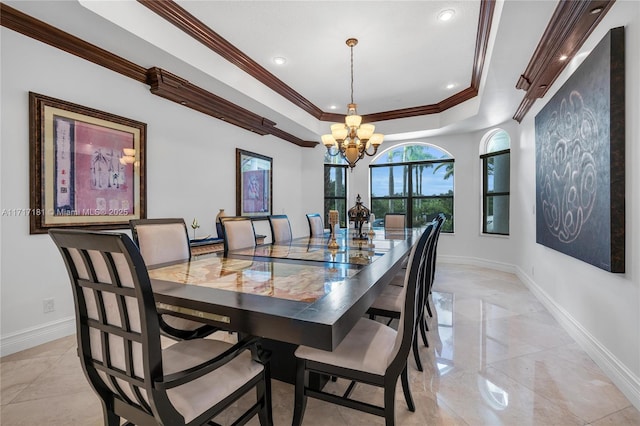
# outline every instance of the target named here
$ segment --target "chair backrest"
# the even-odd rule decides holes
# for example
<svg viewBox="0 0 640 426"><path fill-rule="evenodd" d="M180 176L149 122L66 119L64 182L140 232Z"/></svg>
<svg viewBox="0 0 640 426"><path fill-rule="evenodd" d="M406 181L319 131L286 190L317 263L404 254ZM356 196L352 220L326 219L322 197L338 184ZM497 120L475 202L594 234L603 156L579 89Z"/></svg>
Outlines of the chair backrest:
<svg viewBox="0 0 640 426"><path fill-rule="evenodd" d="M414 331L416 324L416 316L419 310L418 290L421 283L421 273L425 261L428 245L434 234L434 225L430 223L424 230L417 243L413 246L410 254L407 268L405 274L405 279L403 289L403 295L405 302L401 310L398 326L397 334L393 350L388 361L388 371L395 375L400 373L404 366L411 347Z"/></svg>
<svg viewBox="0 0 640 426"><path fill-rule="evenodd" d="M429 292L435 278L435 268L437 253L437 249L439 238L443 225L446 220L444 213L439 213L434 219L437 223L434 240L432 253L430 271L431 275L429 285Z"/></svg>
<svg viewBox="0 0 640 426"><path fill-rule="evenodd" d="M234 250L242 248L255 247L256 245L256 240L254 227L251 218L247 217L234 216L232 217L225 217L221 218L221 223L223 232L224 244L224 251Z"/></svg>
<svg viewBox="0 0 640 426"><path fill-rule="evenodd" d="M306 215L309 224L310 236L314 237L316 236L320 236L324 234L324 229L323 220L320 214L316 213L310 213Z"/></svg>
<svg viewBox="0 0 640 426"><path fill-rule="evenodd" d="M442 225L436 217L427 225L432 227L432 235L427 242L425 249L424 260L420 269L419 280L418 299L422 302L418 304L417 316L422 315L433 281L433 270L435 266L435 247L437 243L438 233L438 227Z"/></svg>
<svg viewBox="0 0 640 426"><path fill-rule="evenodd" d="M81 364L88 380L97 393L106 401L118 400L127 405L133 405L151 415L159 409L164 413L171 412L170 418L181 418L168 399L166 392L154 387L154 383L163 377L159 324L153 293L145 264L139 250L127 235L119 233L102 233L80 230L52 230L48 232L62 255L70 278L75 304L76 330Z"/></svg>
<svg viewBox="0 0 640 426"><path fill-rule="evenodd" d="M404 230L406 227L406 215L403 213L386 213L384 220L384 225L385 229L390 230Z"/></svg>
<svg viewBox="0 0 640 426"><path fill-rule="evenodd" d="M148 266L180 260L190 259L191 256L188 233L186 225L182 218L161 218L157 219L147 219L129 220L133 238L139 249L145 262Z"/></svg>
<svg viewBox="0 0 640 426"><path fill-rule="evenodd" d="M272 215L268 217L268 218L272 234L272 243L278 243L290 241L292 238L292 233L290 223L288 217L285 215Z"/></svg>

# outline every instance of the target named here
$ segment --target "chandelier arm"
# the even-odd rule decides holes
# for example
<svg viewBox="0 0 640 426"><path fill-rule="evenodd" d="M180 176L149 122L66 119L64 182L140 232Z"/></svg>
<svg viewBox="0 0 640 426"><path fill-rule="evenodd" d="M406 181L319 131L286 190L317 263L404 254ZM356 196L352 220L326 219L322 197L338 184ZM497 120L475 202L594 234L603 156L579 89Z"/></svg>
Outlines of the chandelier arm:
<svg viewBox="0 0 640 426"><path fill-rule="evenodd" d="M374 156L377 152L378 148L377 146L373 146L374 149L372 153L370 153L366 147L366 143L365 145L365 149L362 151L368 156Z"/></svg>
<svg viewBox="0 0 640 426"><path fill-rule="evenodd" d="M337 148L333 154L332 152L332 148L328 148L327 151L327 153L328 155L333 157L341 153L342 152L338 149Z"/></svg>

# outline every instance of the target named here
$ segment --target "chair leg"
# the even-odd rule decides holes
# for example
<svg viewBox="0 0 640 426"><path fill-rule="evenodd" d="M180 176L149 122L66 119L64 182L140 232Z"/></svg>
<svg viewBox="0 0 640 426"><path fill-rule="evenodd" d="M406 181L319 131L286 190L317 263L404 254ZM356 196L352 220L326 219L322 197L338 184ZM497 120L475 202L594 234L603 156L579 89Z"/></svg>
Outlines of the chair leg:
<svg viewBox="0 0 640 426"><path fill-rule="evenodd" d="M422 338L423 343L425 347L429 347L428 339L427 338L426 331L428 330L427 325L426 319L423 317L420 322L420 330Z"/></svg>
<svg viewBox="0 0 640 426"><path fill-rule="evenodd" d="M403 391L408 408L410 412L415 412L415 405L412 397L408 379L408 373L407 366L406 364L401 374L401 380Z"/></svg>
<svg viewBox="0 0 640 426"><path fill-rule="evenodd" d="M262 407L258 413L260 425L263 426L273 426L272 406L271 395L271 381L269 369L269 365L268 363L263 367L265 368L264 375L264 382L260 382L256 387L258 400L262 400Z"/></svg>
<svg viewBox="0 0 640 426"><path fill-rule="evenodd" d="M430 305L429 299L427 296L426 301L426 303L425 303L428 315L431 317L433 317L432 311Z"/></svg>
<svg viewBox="0 0 640 426"><path fill-rule="evenodd" d="M297 368L296 377L295 392L294 413L292 422L292 426L297 426L301 425L306 407L307 397L305 394L305 389L307 385L308 377L305 367L305 360L299 358L296 363Z"/></svg>
<svg viewBox="0 0 640 426"><path fill-rule="evenodd" d="M418 371L423 371L423 369L420 358L418 345L417 340L417 335L418 331L416 326L413 333L412 346L412 350Z"/></svg>
<svg viewBox="0 0 640 426"><path fill-rule="evenodd" d="M384 388L384 406L385 426L395 426L395 389L397 382L397 380L392 383L387 382Z"/></svg>
<svg viewBox="0 0 640 426"><path fill-rule="evenodd" d="M120 416L116 415L114 412L107 409L103 407L104 415L104 425L107 426L119 426L120 424Z"/></svg>

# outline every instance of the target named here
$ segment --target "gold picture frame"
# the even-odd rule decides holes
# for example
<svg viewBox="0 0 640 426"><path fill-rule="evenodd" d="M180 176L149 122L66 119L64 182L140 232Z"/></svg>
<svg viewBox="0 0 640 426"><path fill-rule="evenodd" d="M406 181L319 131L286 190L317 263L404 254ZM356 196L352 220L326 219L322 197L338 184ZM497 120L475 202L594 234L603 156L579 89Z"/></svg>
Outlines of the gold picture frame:
<svg viewBox="0 0 640 426"><path fill-rule="evenodd" d="M272 214L272 158L262 155L243 150L236 148L236 216L247 216L257 218L265 218Z"/></svg>
<svg viewBox="0 0 640 426"><path fill-rule="evenodd" d="M145 169L146 124L108 113L39 94L29 92L30 140L30 234L46 233L51 228L64 228L115 229L128 227L130 219L146 218Z"/></svg>

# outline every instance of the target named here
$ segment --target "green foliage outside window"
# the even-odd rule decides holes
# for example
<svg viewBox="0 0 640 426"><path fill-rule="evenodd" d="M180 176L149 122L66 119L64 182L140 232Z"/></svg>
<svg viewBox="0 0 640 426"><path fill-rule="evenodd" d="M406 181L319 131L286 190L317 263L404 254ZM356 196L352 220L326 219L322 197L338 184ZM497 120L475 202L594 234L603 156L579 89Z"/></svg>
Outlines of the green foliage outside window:
<svg viewBox="0 0 640 426"><path fill-rule="evenodd" d="M454 168L453 158L443 150L432 145L424 144L408 144L394 147L380 155L370 166L372 211L375 215L378 226L382 226L382 221L386 213L407 213L407 226L414 227L423 226L441 212L448 216L442 232L453 232Z"/></svg>

